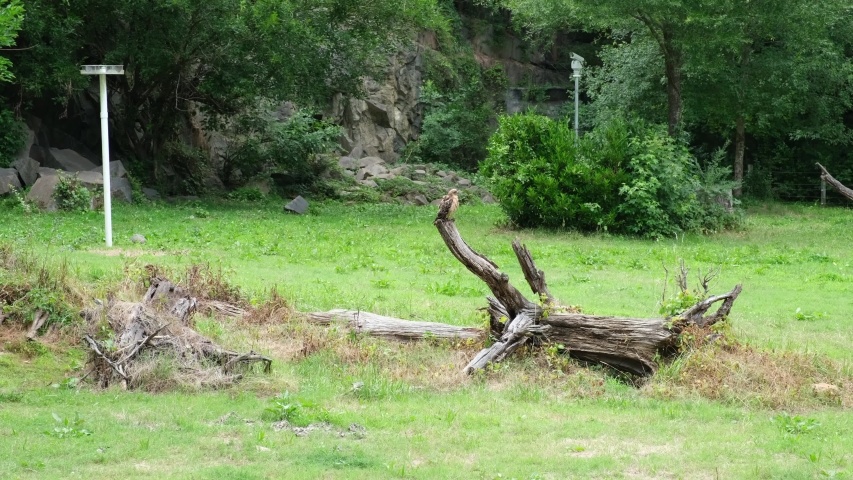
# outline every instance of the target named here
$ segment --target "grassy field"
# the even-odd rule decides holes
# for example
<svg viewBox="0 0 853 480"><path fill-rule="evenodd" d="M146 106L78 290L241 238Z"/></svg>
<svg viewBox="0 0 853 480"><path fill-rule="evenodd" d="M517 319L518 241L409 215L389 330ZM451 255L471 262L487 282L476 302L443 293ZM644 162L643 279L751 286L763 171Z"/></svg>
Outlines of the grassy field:
<svg viewBox="0 0 853 480"><path fill-rule="evenodd" d="M12 478L118 477L239 478L802 478L853 477L853 415L849 414L853 341L852 211L768 204L750 208L742 231L650 241L612 236L540 231L514 231L499 227L504 215L496 206L464 206L456 223L470 245L499 264L519 288L524 284L509 243L517 237L528 245L557 299L596 314L657 316L664 284L664 264L672 271L681 258L696 271L722 267L713 291L721 293L742 282L745 288L730 317L733 334L744 346L734 350L702 349L663 369L659 377L634 387L598 369L587 369L544 354L521 355L483 375L467 378L458 372L477 346L443 344L400 345L292 324L245 326L200 317L196 327L226 346L264 351L277 359L271 376L255 375L238 387L220 392L146 393L64 388L62 378L79 376L86 356L69 335L54 337L47 352L29 356L14 347L22 332L3 326L0 356L0 475ZM96 213L23 216L18 210L0 210L0 240L31 256L66 262L71 276L92 296L129 292L116 288L152 262L179 271L183 266L208 262L256 304L266 300L272 285L300 312L350 307L399 317L480 326L486 288L450 255L431 223L435 207L314 205L309 216L284 215L281 203L242 204L210 202L180 206L117 207L114 218L115 248L102 246L102 217ZM297 424L325 421L329 428L302 436L272 427L275 394L289 393ZM842 386L842 399L814 399L809 386L819 380ZM129 243L135 232L148 237L144 246ZM366 387L353 392L352 383L361 381Z"/></svg>

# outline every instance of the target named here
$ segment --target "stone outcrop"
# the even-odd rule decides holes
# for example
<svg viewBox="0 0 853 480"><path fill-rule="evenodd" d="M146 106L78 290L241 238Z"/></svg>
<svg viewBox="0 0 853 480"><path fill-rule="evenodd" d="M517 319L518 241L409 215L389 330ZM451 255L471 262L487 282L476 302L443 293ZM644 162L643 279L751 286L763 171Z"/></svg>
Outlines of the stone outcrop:
<svg viewBox="0 0 853 480"><path fill-rule="evenodd" d="M342 94L335 95L325 118L344 127L344 134L340 140L340 144L345 151L350 152L350 157L358 159L363 156L378 157L388 162L396 162L407 143L417 139L422 121L422 106L419 101L423 66L422 51L424 47L418 44L414 47L390 57L385 79L365 79L366 98L362 99L344 97Z"/></svg>

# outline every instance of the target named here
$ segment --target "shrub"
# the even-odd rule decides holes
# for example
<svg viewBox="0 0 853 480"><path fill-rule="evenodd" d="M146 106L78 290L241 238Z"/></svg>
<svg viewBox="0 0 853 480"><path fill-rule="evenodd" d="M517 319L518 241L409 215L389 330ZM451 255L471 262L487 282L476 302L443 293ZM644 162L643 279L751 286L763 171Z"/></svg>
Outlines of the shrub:
<svg viewBox="0 0 853 480"><path fill-rule="evenodd" d="M53 197L56 202L59 209L69 211L85 212L92 208L92 195L90 191L82 185L76 174L72 176L60 174L59 180L53 193Z"/></svg>
<svg viewBox="0 0 853 480"><path fill-rule="evenodd" d="M300 110L285 121L249 122L242 127L245 134L244 140L233 147L228 159L230 169L240 169L244 178L250 178L264 171L282 174L288 176L294 184L312 184L317 177L317 156L333 150L342 132L340 127L314 118L309 111Z"/></svg>
<svg viewBox="0 0 853 480"><path fill-rule="evenodd" d="M0 168L4 168L9 167L14 159L14 155L23 147L26 139L23 123L16 119L12 111L0 107Z"/></svg>
<svg viewBox="0 0 853 480"><path fill-rule="evenodd" d="M616 118L577 141L567 123L553 121L543 116L528 113L499 119L499 128L489 141L489 156L482 164L482 173L493 182L493 190L513 223L522 227L568 227L586 231L601 230L653 237L666 236L685 231L716 230L730 226L734 218L719 201L734 184L725 178L730 172L714 161L703 171L684 145L669 137L662 127L649 127L641 123L628 123Z"/></svg>

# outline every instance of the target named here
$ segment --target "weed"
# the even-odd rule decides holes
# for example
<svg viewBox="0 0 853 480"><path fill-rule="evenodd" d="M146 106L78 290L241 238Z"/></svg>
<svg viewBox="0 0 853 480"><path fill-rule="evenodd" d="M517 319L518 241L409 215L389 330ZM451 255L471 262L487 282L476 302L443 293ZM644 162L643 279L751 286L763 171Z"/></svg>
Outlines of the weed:
<svg viewBox="0 0 853 480"><path fill-rule="evenodd" d="M787 436L797 436L810 433L821 425L819 422L812 418L803 417L799 415L792 416L783 411L772 418L771 421L777 425L785 434Z"/></svg>
<svg viewBox="0 0 853 480"><path fill-rule="evenodd" d="M45 345L38 341L20 340L15 340L6 344L5 348L9 351L23 356L26 358L34 358L47 355L51 352Z"/></svg>
<svg viewBox="0 0 853 480"><path fill-rule="evenodd" d="M815 312L809 313L803 312L799 307L795 312L794 318L799 321L814 321L825 318L828 316L826 312Z"/></svg>
<svg viewBox="0 0 853 480"><path fill-rule="evenodd" d="M75 418L73 421L67 418L62 418L54 412L52 415L54 419L59 425L50 430L43 431L45 434L57 438L75 438L92 435L92 432L81 427L83 425L84 421L80 419L78 414L75 414Z"/></svg>

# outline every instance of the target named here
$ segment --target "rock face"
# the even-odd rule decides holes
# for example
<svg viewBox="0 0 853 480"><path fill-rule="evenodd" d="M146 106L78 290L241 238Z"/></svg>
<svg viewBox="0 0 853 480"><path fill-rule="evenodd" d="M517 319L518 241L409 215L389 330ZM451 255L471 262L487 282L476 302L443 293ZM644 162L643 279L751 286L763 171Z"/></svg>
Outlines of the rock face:
<svg viewBox="0 0 853 480"><path fill-rule="evenodd" d="M10 168L2 168L0 171L0 195L5 195L11 192L12 188L21 189L22 187L17 170Z"/></svg>
<svg viewBox="0 0 853 480"><path fill-rule="evenodd" d="M390 163L395 162L407 143L417 139L422 121L422 107L419 101L420 88L422 81L423 60L419 49L411 49L393 56L389 60L386 78L377 80L365 79L366 99L347 98L339 94L334 97L326 117L345 128L345 132L340 141L343 148L351 152L350 156L357 159L364 155L368 157L378 157Z"/></svg>

